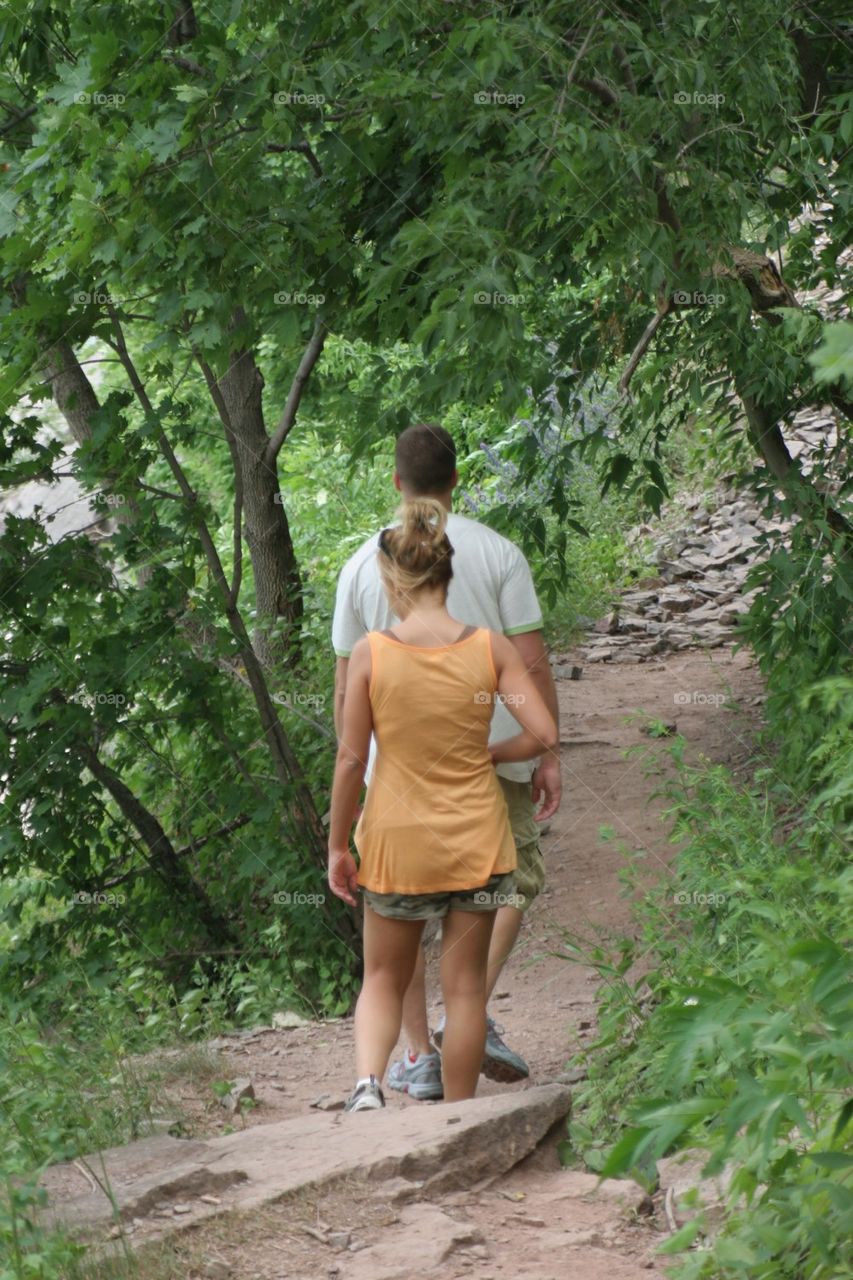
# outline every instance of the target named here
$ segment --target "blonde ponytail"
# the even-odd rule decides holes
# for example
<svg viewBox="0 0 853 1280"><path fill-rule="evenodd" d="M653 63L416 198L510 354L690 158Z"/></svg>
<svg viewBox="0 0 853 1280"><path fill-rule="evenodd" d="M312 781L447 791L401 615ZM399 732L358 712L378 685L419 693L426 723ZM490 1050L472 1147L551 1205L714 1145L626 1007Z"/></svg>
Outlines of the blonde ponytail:
<svg viewBox="0 0 853 1280"><path fill-rule="evenodd" d="M403 502L397 511L400 524L384 529L380 535L380 568L383 577L394 593L406 596L423 588L446 587L452 576L451 560L453 550L446 533L447 509L433 497L414 497Z"/></svg>

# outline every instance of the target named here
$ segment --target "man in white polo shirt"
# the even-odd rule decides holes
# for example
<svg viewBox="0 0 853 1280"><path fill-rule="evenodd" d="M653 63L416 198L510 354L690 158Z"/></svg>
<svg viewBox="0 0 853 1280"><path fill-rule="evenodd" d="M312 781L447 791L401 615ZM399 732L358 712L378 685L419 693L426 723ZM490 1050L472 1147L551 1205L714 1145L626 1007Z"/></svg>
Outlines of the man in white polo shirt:
<svg viewBox="0 0 853 1280"><path fill-rule="evenodd" d="M429 495L438 499L449 511L447 534L454 549L453 572L446 603L450 614L462 622L502 632L512 639L557 722L559 705L542 634L541 612L528 564L514 544L483 524L451 512L451 498L457 480L455 443L448 432L436 424L418 424L405 429L396 444L394 484L404 497ZM490 948L487 981L487 1000L517 939L523 915L544 885L544 865L538 842L539 826L557 810L562 793L558 755L547 753L539 761L497 765L517 846L518 868L515 873L517 904L498 909ZM335 726L340 733L348 660L355 643L369 630L384 630L397 621L386 600L377 565L378 531L346 562L338 582L332 637L336 657ZM391 1065L388 1085L421 1100L442 1097L440 1057L431 1043L427 1017L423 950L404 1003L403 1030L407 1044L402 1061ZM506 1045L490 1017L482 1072L491 1079L510 1082L530 1075L526 1061ZM520 726L502 702L496 703L489 741L498 741L518 733ZM372 738L366 780L370 779L376 746ZM435 1041L440 1047L444 1020L435 1031Z"/></svg>

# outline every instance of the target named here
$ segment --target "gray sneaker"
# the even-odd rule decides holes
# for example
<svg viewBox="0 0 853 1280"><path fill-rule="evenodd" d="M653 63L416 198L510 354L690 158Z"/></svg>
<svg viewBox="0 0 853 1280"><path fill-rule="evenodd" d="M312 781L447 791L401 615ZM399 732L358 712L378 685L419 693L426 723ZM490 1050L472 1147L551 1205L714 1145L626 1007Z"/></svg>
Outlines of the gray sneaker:
<svg viewBox="0 0 853 1280"><path fill-rule="evenodd" d="M375 1076L371 1074L368 1082L360 1083L351 1094L345 1106L344 1111L353 1112L363 1110L385 1108L385 1102L383 1092Z"/></svg>
<svg viewBox="0 0 853 1280"><path fill-rule="evenodd" d="M482 1073L490 1080L508 1083L529 1077L529 1066L521 1056L509 1048L501 1038L504 1027L498 1027L492 1018L488 1017L487 1021L488 1025Z"/></svg>
<svg viewBox="0 0 853 1280"><path fill-rule="evenodd" d="M443 1098L440 1055L436 1052L420 1054L412 1061L407 1049L402 1059L392 1064L388 1072L387 1083L389 1088L406 1093L412 1098L418 1100L435 1100Z"/></svg>
<svg viewBox="0 0 853 1280"><path fill-rule="evenodd" d="M504 1083L511 1083L529 1077L529 1067L525 1060L506 1045L499 1034L505 1029L497 1026L492 1018L487 1017L487 1034L481 1073L491 1080ZM434 1042L440 1047L442 1042L445 1020L443 1016L433 1035Z"/></svg>

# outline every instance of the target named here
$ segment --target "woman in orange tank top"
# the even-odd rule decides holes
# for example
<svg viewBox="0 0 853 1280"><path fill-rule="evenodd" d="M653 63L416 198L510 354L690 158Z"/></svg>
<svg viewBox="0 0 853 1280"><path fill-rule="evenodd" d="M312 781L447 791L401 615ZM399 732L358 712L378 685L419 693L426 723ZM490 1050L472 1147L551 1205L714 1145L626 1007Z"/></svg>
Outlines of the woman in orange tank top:
<svg viewBox="0 0 853 1280"><path fill-rule="evenodd" d="M446 510L434 498L416 498L401 505L401 524L382 531L378 553L384 589L400 624L387 632L370 632L352 649L332 792L329 847L329 885L335 893L353 906L360 889L364 898L364 980L355 1015L357 1083L346 1109L359 1110L385 1106L380 1082L400 1033L403 997L412 975L426 918L442 916L441 979L446 1019L442 1047L442 1072L445 1101L474 1097L486 1035L485 970L495 911L512 893L516 853L503 796L493 766L498 763L532 758L557 746L556 725L511 641L496 632L465 625L449 616L445 604L453 551L445 532ZM523 731L488 747L494 697L505 698ZM376 738L377 760L355 836L359 865L349 850L349 837L363 783L371 732Z"/></svg>

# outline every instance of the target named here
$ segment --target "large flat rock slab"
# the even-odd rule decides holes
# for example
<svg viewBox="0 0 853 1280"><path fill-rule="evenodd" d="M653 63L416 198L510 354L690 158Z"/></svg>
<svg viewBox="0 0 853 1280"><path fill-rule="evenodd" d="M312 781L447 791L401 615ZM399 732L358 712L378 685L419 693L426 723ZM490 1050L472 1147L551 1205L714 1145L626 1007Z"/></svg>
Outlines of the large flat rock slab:
<svg viewBox="0 0 853 1280"><path fill-rule="evenodd" d="M563 1085L553 1084L460 1102L347 1114L317 1112L203 1141L155 1137L49 1169L43 1181L48 1193L47 1219L74 1231L88 1233L115 1223L146 1219L146 1238L198 1222L217 1213L250 1209L304 1188L319 1186L352 1176L373 1180L401 1178L411 1182L421 1195L464 1188L509 1170L535 1148L544 1135L571 1110L571 1094ZM99 1188L92 1190L80 1166L87 1169ZM87 1188L75 1194L70 1179L72 1170L77 1185Z"/></svg>

